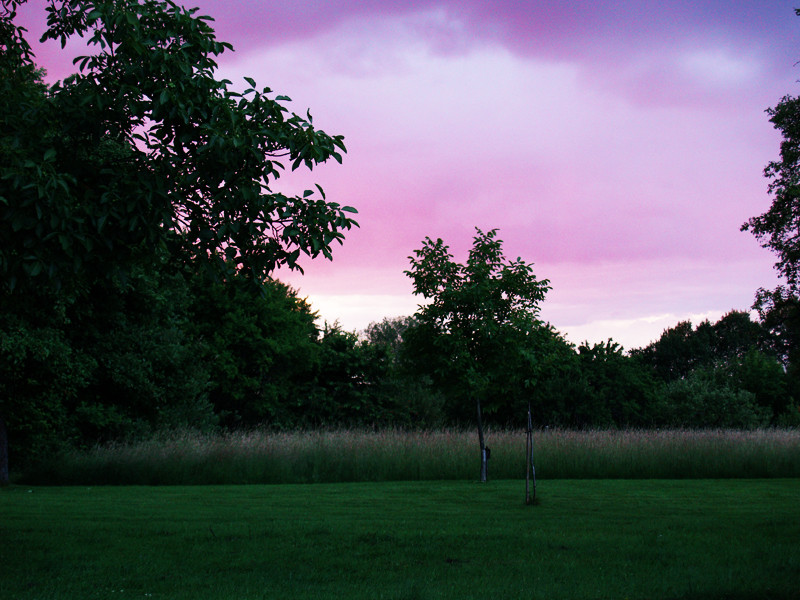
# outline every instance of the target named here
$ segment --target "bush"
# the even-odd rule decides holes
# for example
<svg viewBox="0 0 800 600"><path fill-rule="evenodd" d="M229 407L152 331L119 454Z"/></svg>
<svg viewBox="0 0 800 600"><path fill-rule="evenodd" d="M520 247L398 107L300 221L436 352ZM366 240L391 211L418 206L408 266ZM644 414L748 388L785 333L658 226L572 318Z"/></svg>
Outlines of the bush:
<svg viewBox="0 0 800 600"><path fill-rule="evenodd" d="M7 423L9 446L9 459L12 465L34 461L54 452L75 437L70 412L76 398L91 376L95 363L88 355L72 348L63 332L57 327L58 313L57 309L53 314L53 324L37 325L17 316L5 315L0 319L0 413Z"/></svg>
<svg viewBox="0 0 800 600"><path fill-rule="evenodd" d="M686 377L664 384L660 392L659 404L655 412L658 424L665 427L688 428L731 428L752 429L764 426L770 422L772 415L770 408L758 406L755 394L732 386L726 381L720 381L721 373L708 370L696 370Z"/></svg>

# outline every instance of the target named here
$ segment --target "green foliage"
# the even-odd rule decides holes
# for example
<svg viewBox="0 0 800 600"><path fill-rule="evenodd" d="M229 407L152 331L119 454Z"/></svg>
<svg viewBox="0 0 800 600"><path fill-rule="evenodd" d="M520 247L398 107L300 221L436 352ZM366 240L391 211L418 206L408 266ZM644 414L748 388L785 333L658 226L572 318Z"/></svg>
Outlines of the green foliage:
<svg viewBox="0 0 800 600"><path fill-rule="evenodd" d="M752 349L739 360L732 364L728 372L730 382L739 389L753 394L756 405L764 409L774 416L779 416L789 409L792 398L789 391L791 380L787 375L783 366L777 359L764 353Z"/></svg>
<svg viewBox="0 0 800 600"><path fill-rule="evenodd" d="M665 381L669 381L685 377L699 364L707 364L711 359L711 350L707 333L709 326L708 322L701 323L696 334L690 321L684 321L664 331L659 339L642 350L640 354L644 360L653 366L657 375Z"/></svg>
<svg viewBox="0 0 800 600"><path fill-rule="evenodd" d="M771 123L781 133L780 160L770 162L764 170L765 176L770 180L769 191L773 198L772 204L767 212L748 221L742 226L742 230L751 231L764 247L774 252L779 257L775 267L786 280L792 293L797 293L800 273L800 194L800 98L786 95L775 107L767 110Z"/></svg>
<svg viewBox="0 0 800 600"><path fill-rule="evenodd" d="M657 383L649 366L642 364L639 358L625 353L620 345L611 340L591 345L583 343L576 349L552 329L542 329L536 346L540 364L538 380L529 393L532 404L534 421L541 425L586 429L590 428L647 427L654 424L652 409L657 398ZM518 424L521 407L516 410Z"/></svg>
<svg viewBox="0 0 800 600"><path fill-rule="evenodd" d="M573 345L568 342L556 331L551 327L537 329L537 340L538 378L530 393L533 422L542 426L579 427L574 412L579 399L583 397L587 390L581 371L577 354Z"/></svg>
<svg viewBox="0 0 800 600"><path fill-rule="evenodd" d="M542 326L537 317L540 303L549 289L549 281L536 279L531 265L520 259L506 260L496 229L485 233L478 229L465 264L456 263L444 241L427 238L410 259L412 268L405 273L413 280L414 293L430 301L421 306L415 316L416 322L406 333L406 342L420 372L426 373L448 397L447 411L451 419L469 421L473 410L463 403L465 396L478 399L488 414L500 411L535 379L537 357L531 351L530 339L536 336L536 329Z"/></svg>
<svg viewBox="0 0 800 600"><path fill-rule="evenodd" d="M752 321L748 313L741 311L730 311L713 324L706 320L700 323L695 329L689 321L684 321L664 331L659 339L642 349L634 352L655 369L657 375L664 381L669 381L686 376L699 367L721 367L741 360L748 352L757 351L770 354L774 353L772 339L768 330L760 323Z"/></svg>
<svg viewBox="0 0 800 600"><path fill-rule="evenodd" d="M800 365L800 299L783 286L772 291L760 290L757 296L755 306L763 326L769 333L772 348L779 359L790 371L796 371Z"/></svg>
<svg viewBox="0 0 800 600"><path fill-rule="evenodd" d="M683 322L665 331L659 340L633 353L636 358L653 369L656 376L663 382L659 390L661 407L651 415L657 422L667 426L685 426L689 427L720 426L752 427L762 424L764 418L777 420L792 403L791 379L779 360L779 351L766 324L753 322L747 313L734 311L724 316L714 325L706 321L693 330L691 323ZM726 410L731 412L727 415L720 414Z"/></svg>
<svg viewBox="0 0 800 600"><path fill-rule="evenodd" d="M500 423L519 426L526 404L532 401L536 423L573 427L759 427L789 411L793 405L789 381L776 357L770 333L745 312L732 311L713 324L707 321L695 328L687 321L665 331L659 340L646 348L627 354L614 341L575 348L537 320L537 302L543 298L548 282L537 282L530 266L520 262L506 264L494 232L485 235L479 231L467 264L455 264L445 243L428 239L411 260L415 290L430 300L416 315L416 321L404 334L401 356L406 356L412 372L429 377L435 389L445 394L445 414L449 423L470 423L474 410L463 400L467 397L478 398L484 411Z"/></svg>
<svg viewBox="0 0 800 600"><path fill-rule="evenodd" d="M123 285L118 282L98 281L85 301L65 303L46 292L27 295L25 303L12 303L7 296L0 330L0 411L8 422L14 460L22 461L34 459L62 444L92 444L103 441L141 436L155 428L191 426L203 429L212 428L216 420L206 394L210 372L198 359L204 344L187 333L188 313L186 284L180 276L163 273L152 275L136 272Z"/></svg>
<svg viewBox="0 0 800 600"><path fill-rule="evenodd" d="M745 355L753 351L774 353L774 338L762 322L754 322L747 311L731 311L722 317L711 327L712 331L713 354L717 363L740 359Z"/></svg>
<svg viewBox="0 0 800 600"><path fill-rule="evenodd" d="M330 325L326 323L319 342L317 360L313 370L315 386L301 402L297 412L297 422L305 426L330 427L349 425L377 424L387 417L382 414L381 400L378 396L377 382L385 366L386 356L376 347L361 343L355 333L342 330L338 324Z"/></svg>
<svg viewBox="0 0 800 600"><path fill-rule="evenodd" d="M757 296L755 307L759 314L763 326L769 331L773 348L776 355L781 362L785 370L786 387L792 400L788 402L772 402L778 419L782 419L778 406L785 404L792 404L786 408L792 415L788 422L792 423L798 418L795 409L800 399L800 298L786 287L781 286L772 291L760 290Z"/></svg>
<svg viewBox="0 0 800 600"><path fill-rule="evenodd" d="M445 399L442 393L434 387L431 377L415 368L419 361L419 357L405 340L413 333L418 321L413 317L384 318L381 322L371 323L363 333L364 342L378 351L384 366L379 380L377 394L384 399L387 415L381 424L406 429L437 429L446 423L444 408Z"/></svg>
<svg viewBox="0 0 800 600"><path fill-rule="evenodd" d="M654 400L655 381L648 370L641 365L638 360L624 354L622 347L608 339L608 342L591 345L583 344L578 349L579 364L585 384L587 403L577 406L573 426L614 427L634 427L648 424L648 411Z"/></svg>
<svg viewBox="0 0 800 600"><path fill-rule="evenodd" d="M393 323L386 319L381 325L382 337L370 342L369 334L376 336L376 328L371 326L365 338L341 329L339 325L325 325L318 344L319 352L313 376L315 383L313 390L304 397L298 408L296 424L305 427L366 427L372 429L386 429L399 428L408 429L437 427L443 425L442 396L431 388L430 382L407 369L400 354L403 347L400 336L409 319L399 319ZM393 328L395 337L388 334Z"/></svg>
<svg viewBox="0 0 800 600"><path fill-rule="evenodd" d="M766 212L750 219L742 225L742 231L750 231L763 246L776 254L777 260L775 268L787 282L773 290L758 289L754 306L758 312L764 326L772 335L773 347L787 371L789 393L792 401L771 402L774 408L795 407L800 394L800 356L798 356L800 323L800 290L798 286L800 273L800 97L787 95L774 107L767 110L771 124L781 133L780 159L769 163L763 171L769 182L768 190L772 198L772 204ZM788 408L782 413L776 412L776 418L794 422L797 418L794 408ZM800 10L795 9L796 14L800 17Z"/></svg>
<svg viewBox="0 0 800 600"><path fill-rule="evenodd" d="M737 428L750 429L764 426L770 423L771 411L767 408L759 406L753 393L729 384L719 372L701 369L691 373L688 377L672 381L666 384L661 395L662 408L658 418L661 425L667 427L698 428Z"/></svg>
<svg viewBox="0 0 800 600"><path fill-rule="evenodd" d="M379 322L370 323L363 333L366 342L373 346L384 349L391 363L396 364L399 362L401 349L406 331L415 325L416 321L415 317L407 317L385 318Z"/></svg>
<svg viewBox="0 0 800 600"><path fill-rule="evenodd" d="M294 169L302 165L310 168L331 158L339 161L345 149L342 136L330 136L315 128L309 113L305 118L289 112L267 87L257 92L251 79L245 92L232 91L231 82L215 80L215 58L231 46L216 40L208 19L169 2L153 0L63 0L48 7L48 29L43 38L66 41L82 35L96 53L77 59L80 72L47 89L38 82L30 54L19 49L22 39L13 25L13 13L3 15L3 72L0 102L3 135L0 144L0 204L3 244L0 261L5 291L42 284L82 286L100 277L128 270L131 263L150 259L153 248L168 247L172 256L211 266L214 273L227 274L231 265L262 282L278 264L299 269L299 254L331 258L331 244L343 241L343 232L357 224L348 216L356 210L326 201L321 190L292 197L273 192L268 185L279 177L285 159Z"/></svg>
<svg viewBox="0 0 800 600"><path fill-rule="evenodd" d="M288 100L246 78L247 89L237 92L230 81L215 79L216 58L231 46L216 40L210 20L167 0L62 0L49 3L47 38L64 44L80 36L91 53L76 60L78 72L51 86L44 85L21 28L15 25L17 1L4 2L0 11L0 341L0 413L6 418L15 455L39 456L56 443L87 443L140 436L155 429L188 426L208 430L221 418L226 425L294 424L304 396L316 392L320 350L310 308L268 276L279 265L300 269L300 255L332 257L332 248L353 225L354 209L327 201L321 188L288 197L269 188L284 170L343 160L344 138L317 130L309 113L301 117L285 108Z"/></svg>
<svg viewBox="0 0 800 600"><path fill-rule="evenodd" d="M780 160L767 165L773 208L743 226L779 255L778 269L789 284L758 296L759 324L735 310L714 323L679 323L646 348L626 354L614 341L574 347L537 316L550 282L537 279L529 262L506 259L496 231L477 230L466 263L457 263L443 241L427 238L410 259L414 292L427 300L414 317L373 323L361 337L336 325L318 329L312 309L291 289L269 278L278 265L300 269L300 256L332 258L332 248L355 223L352 208L327 201L320 187L289 197L270 188L283 172L343 158L344 139L316 129L311 116L289 112L286 99L246 78L245 90L215 78L216 59L231 46L216 39L209 19L167 0L58 0L49 4L46 38L66 42L82 35L92 53L76 60L79 72L52 86L45 85L14 13L20 1L10 0L0 6L0 334L0 415L7 421L15 458L34 461L64 446L143 438L153 432L188 427L211 432L215 427L326 428L348 426L409 429L471 423L482 410L496 424L519 426L530 402L537 423L578 428L674 426L708 427L798 423L800 390L797 276L800 100L788 96L768 113L783 137Z"/></svg>
<svg viewBox="0 0 800 600"><path fill-rule="evenodd" d="M244 277L235 277L224 283L216 283L203 277L193 278L189 330L194 337L204 342L203 352L197 357L210 372L209 399L224 425L249 427L261 423L269 423L279 428L293 425L292 405L297 406L310 384L317 352L315 342L318 333L314 324L315 314L304 300L300 299L291 288L273 280L266 282L260 291L252 287Z"/></svg>
<svg viewBox="0 0 800 600"><path fill-rule="evenodd" d="M216 421L207 394L210 372L207 364L197 360L204 348L204 343L189 332L192 315L189 308L190 292L182 275L164 270L156 275L136 270L123 284L99 282L92 288L91 301L77 303L70 308L71 325L67 328L73 347L81 348L92 357L97 366L89 383L81 392L75 409L82 440L89 443L141 435L153 429L191 426L203 430L213 427Z"/></svg>
<svg viewBox="0 0 800 600"><path fill-rule="evenodd" d="M45 457L75 438L69 408L73 406L79 393L87 384L95 365L93 359L85 353L72 348L62 328L63 314L56 305L50 323L38 325L18 315L2 314L0 318L0 411L8 427L10 461L13 466L15 459L19 465Z"/></svg>

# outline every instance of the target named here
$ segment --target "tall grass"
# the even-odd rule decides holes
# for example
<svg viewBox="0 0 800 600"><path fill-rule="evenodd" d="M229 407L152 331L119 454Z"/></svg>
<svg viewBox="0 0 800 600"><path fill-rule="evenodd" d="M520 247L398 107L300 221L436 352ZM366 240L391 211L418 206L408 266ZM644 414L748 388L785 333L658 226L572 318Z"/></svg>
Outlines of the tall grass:
<svg viewBox="0 0 800 600"><path fill-rule="evenodd" d="M479 451L475 432L446 430L423 432L385 431L325 431L280 433L257 431L212 435L185 432L164 435L136 443L99 446L87 451L65 453L20 475L19 482L34 484L122 484L167 485L436 480L466 480L478 478ZM791 429L768 429L751 431L720 430L684 431L587 431L545 430L534 433L534 460L537 477L549 479L574 478L640 479L645 478L755 478L800 477L800 431ZM516 431L489 431L486 443L491 447L490 478L502 479L525 478L525 433Z"/></svg>

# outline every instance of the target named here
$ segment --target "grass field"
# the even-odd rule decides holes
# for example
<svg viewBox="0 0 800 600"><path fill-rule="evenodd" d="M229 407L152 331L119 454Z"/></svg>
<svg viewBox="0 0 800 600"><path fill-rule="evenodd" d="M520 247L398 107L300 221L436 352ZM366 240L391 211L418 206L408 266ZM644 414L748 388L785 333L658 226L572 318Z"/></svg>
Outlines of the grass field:
<svg viewBox="0 0 800 600"><path fill-rule="evenodd" d="M130 444L116 444L57 456L15 478L16 482L45 485L174 485L439 480L466 480L479 478L479 449L475 431L449 431L417 432L389 431L376 432L352 431L274 433L262 431L214 435L178 433ZM693 478L800 478L800 429L673 431L573 431L553 429L534 433L534 457L537 474L546 479ZM510 480L525 476L525 433L520 431L487 432L487 444L491 447L490 478Z"/></svg>
<svg viewBox="0 0 800 600"><path fill-rule="evenodd" d="M419 599L613 598L710 599L800 598L800 479L652 480L583 480L540 480L537 506L524 506L524 482L504 480L483 484L453 481L172 487L27 487L16 485L0 490L0 598L21 600L137 598L190 599L322 598Z"/></svg>

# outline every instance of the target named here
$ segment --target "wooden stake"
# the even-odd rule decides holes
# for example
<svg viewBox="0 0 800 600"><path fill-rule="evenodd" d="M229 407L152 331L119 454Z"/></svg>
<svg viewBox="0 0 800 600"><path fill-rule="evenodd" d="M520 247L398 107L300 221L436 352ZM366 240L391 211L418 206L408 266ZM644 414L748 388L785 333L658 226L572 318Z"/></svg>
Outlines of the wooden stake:
<svg viewBox="0 0 800 600"><path fill-rule="evenodd" d="M479 440L481 455L481 459L480 480L482 484L488 481L488 450L485 445L484 433L483 429L481 408L480 397L476 398L477 410L477 417Z"/></svg>
<svg viewBox="0 0 800 600"><path fill-rule="evenodd" d="M532 421L531 411L529 403L527 416L526 439L526 486L525 490L526 496L526 505L532 504L535 499L536 493L536 488L535 469L533 461ZM532 480L533 494L531 495L530 490L531 478Z"/></svg>

